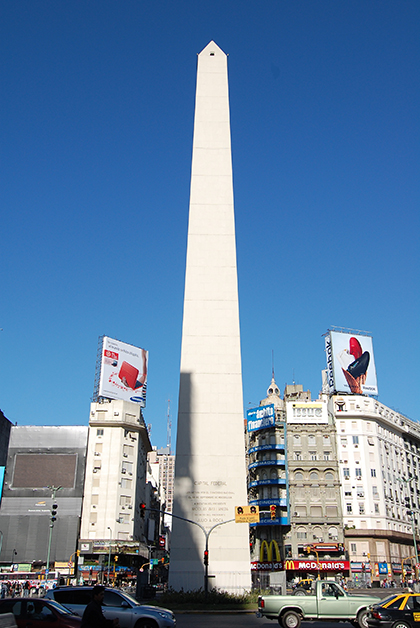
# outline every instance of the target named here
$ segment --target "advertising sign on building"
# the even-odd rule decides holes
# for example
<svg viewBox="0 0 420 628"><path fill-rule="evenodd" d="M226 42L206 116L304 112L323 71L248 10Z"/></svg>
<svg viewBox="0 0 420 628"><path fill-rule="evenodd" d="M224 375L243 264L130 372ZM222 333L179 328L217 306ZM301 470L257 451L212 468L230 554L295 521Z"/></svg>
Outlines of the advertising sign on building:
<svg viewBox="0 0 420 628"><path fill-rule="evenodd" d="M327 405L325 402L319 401L297 402L291 401L286 403L286 409L287 423L294 424L324 424L328 423L328 418Z"/></svg>
<svg viewBox="0 0 420 628"><path fill-rule="evenodd" d="M103 342L100 379L98 396L107 398L123 400L139 403L141 407L145 407L146 403L148 352L141 348L104 336Z"/></svg>
<svg viewBox="0 0 420 628"><path fill-rule="evenodd" d="M275 426L275 415L274 404L270 404L266 406L261 406L247 411L247 428L248 432L255 431Z"/></svg>
<svg viewBox="0 0 420 628"><path fill-rule="evenodd" d="M320 571L340 571L338 572L348 571L350 567L350 562L346 560L318 560L320 561L312 560L285 560L284 565L285 570L304 571L309 571L313 572Z"/></svg>
<svg viewBox="0 0 420 628"><path fill-rule="evenodd" d="M344 392L356 394L362 394L377 395L378 393L372 338L368 336L334 331L329 331L325 338L325 346L327 362L327 372L329 392Z"/></svg>

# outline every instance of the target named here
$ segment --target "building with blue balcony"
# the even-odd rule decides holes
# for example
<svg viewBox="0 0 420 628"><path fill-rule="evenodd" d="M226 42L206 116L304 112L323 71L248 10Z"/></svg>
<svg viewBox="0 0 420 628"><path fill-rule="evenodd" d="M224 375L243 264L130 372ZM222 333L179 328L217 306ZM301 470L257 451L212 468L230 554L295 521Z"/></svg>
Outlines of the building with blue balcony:
<svg viewBox="0 0 420 628"><path fill-rule="evenodd" d="M258 523L250 524L250 543L253 580L256 585L264 587L272 585L276 575L283 579L282 561L284 557L284 536L290 525L289 510L286 419L285 407L273 375L266 398L260 402L260 406L248 411L247 416L248 494L249 504L259 506L260 519Z"/></svg>

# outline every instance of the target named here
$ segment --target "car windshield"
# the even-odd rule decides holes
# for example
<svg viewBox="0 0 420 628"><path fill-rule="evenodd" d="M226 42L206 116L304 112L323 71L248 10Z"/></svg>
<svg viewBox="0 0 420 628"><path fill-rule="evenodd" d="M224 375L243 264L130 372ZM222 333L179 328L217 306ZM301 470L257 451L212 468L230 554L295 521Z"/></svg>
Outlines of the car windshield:
<svg viewBox="0 0 420 628"><path fill-rule="evenodd" d="M48 605L58 612L59 614L64 615L74 615L74 613L66 607L52 600L48 600Z"/></svg>
<svg viewBox="0 0 420 628"><path fill-rule="evenodd" d="M397 598L401 598L401 594L392 594L385 598L379 603L376 605L382 607L386 605L393 600L396 600Z"/></svg>
<svg viewBox="0 0 420 628"><path fill-rule="evenodd" d="M125 592L120 592L120 593L127 601L136 606L141 606L141 604L133 597L129 594Z"/></svg>

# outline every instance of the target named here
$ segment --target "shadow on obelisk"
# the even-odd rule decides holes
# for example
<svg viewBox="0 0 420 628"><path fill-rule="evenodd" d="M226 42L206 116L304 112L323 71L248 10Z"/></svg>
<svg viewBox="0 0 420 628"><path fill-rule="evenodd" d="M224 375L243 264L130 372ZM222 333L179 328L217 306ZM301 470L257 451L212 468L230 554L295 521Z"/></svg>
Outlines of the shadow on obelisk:
<svg viewBox="0 0 420 628"><path fill-rule="evenodd" d="M193 449L193 421L198 419L191 416L193 391L192 387L191 374L181 372L176 447L175 472L173 507L173 515L194 521L197 518L193 510L195 485L194 468L197 468L197 453ZM204 588L204 574L203 555L205 544L204 533L197 526L174 517L172 523L171 545L169 575L169 586L175 590L191 591Z"/></svg>

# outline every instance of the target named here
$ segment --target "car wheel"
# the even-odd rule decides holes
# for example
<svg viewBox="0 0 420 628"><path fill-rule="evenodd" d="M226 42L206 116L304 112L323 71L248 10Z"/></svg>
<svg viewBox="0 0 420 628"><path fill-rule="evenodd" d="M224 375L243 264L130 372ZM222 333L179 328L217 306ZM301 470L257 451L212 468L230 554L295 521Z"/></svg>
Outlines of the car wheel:
<svg viewBox="0 0 420 628"><path fill-rule="evenodd" d="M299 588L294 591L293 595L298 596L308 595L306 590L302 588Z"/></svg>
<svg viewBox="0 0 420 628"><path fill-rule="evenodd" d="M393 624L392 628L409 628L409 624L403 621L397 621Z"/></svg>
<svg viewBox="0 0 420 628"><path fill-rule="evenodd" d="M282 628L300 628L301 620L301 618L296 612L292 611L288 611L279 619L279 623L284 627Z"/></svg>
<svg viewBox="0 0 420 628"><path fill-rule="evenodd" d="M368 611L365 609L360 611L359 612L357 616L357 622L360 628L368 628L368 621L367 623Z"/></svg>
<svg viewBox="0 0 420 628"><path fill-rule="evenodd" d="M154 619L143 618L136 622L135 627L136 628L159 628L157 623Z"/></svg>

